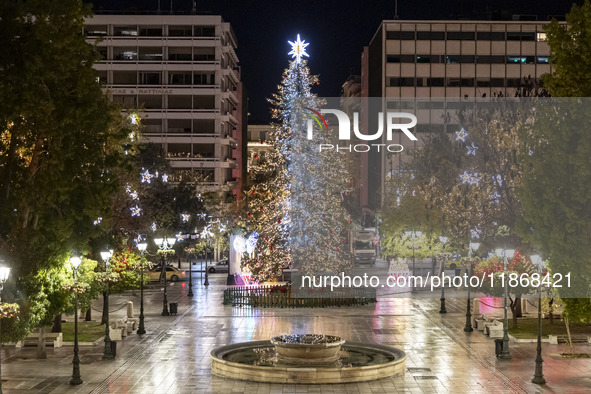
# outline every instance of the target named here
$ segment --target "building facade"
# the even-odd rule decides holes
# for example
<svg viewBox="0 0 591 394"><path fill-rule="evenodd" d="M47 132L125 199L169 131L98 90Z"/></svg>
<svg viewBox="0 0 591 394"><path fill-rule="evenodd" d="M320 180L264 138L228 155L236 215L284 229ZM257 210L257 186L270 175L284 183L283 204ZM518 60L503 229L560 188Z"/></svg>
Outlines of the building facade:
<svg viewBox="0 0 591 394"><path fill-rule="evenodd" d="M122 104L125 109L138 109L144 136L148 142L160 145L172 168L169 180L173 182L185 181L194 184L199 191L215 190L232 192L240 199L241 182L246 166L245 160L246 110L245 90L242 85L236 52L237 42L230 25L219 16L205 15L96 15L86 21L85 33L90 42L96 41L102 58L95 66L99 76L112 100Z"/></svg>
<svg viewBox="0 0 591 394"><path fill-rule="evenodd" d="M401 169L405 161L420 142L420 133L453 132L458 128L452 121L444 121L442 115L444 108L437 108L429 102L439 98L443 102L470 100L475 98L514 97L517 90L526 83L536 85L542 75L551 72L549 61L550 51L543 28L547 22L524 21L422 21L390 20L382 22L370 43L364 50L362 56L361 97L394 98L391 103L384 102L381 112L396 109L416 113L419 123L412 131L419 134L417 142L411 141L401 133L397 133L394 140L380 142L404 145L404 152L394 154L386 152L370 153L368 159L368 174L375 174L369 177L366 190L361 190L361 201L365 201L370 209L380 208L383 194L387 192L385 185L390 174ZM367 123L368 130L376 130L377 120L370 119ZM416 104L421 101L427 101L425 105Z"/></svg>

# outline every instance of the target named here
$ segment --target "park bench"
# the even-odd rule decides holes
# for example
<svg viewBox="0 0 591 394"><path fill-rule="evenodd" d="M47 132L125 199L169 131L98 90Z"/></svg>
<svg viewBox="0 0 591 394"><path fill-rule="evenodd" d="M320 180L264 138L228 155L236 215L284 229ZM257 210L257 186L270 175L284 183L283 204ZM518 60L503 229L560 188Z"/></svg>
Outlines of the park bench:
<svg viewBox="0 0 591 394"><path fill-rule="evenodd" d="M57 333L45 333L45 346L53 346L54 348L63 347L63 336L61 332ZM32 333L24 339L24 346L37 346L39 341L39 333Z"/></svg>

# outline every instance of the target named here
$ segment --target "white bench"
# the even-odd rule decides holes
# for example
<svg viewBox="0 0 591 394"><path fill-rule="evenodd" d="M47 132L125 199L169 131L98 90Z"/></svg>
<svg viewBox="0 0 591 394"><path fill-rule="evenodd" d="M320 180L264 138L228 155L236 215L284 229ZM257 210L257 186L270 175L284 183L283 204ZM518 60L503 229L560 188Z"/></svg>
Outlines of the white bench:
<svg viewBox="0 0 591 394"><path fill-rule="evenodd" d="M487 330L488 328L488 335L492 338L502 338L504 334L504 330L503 323L498 321L494 321L492 324L488 325Z"/></svg>
<svg viewBox="0 0 591 394"><path fill-rule="evenodd" d="M63 335L60 331L59 333L45 333L44 337L46 346L53 346L54 348L58 348L63 346ZM39 333L32 333L24 339L24 346L37 346L39 341Z"/></svg>
<svg viewBox="0 0 591 394"><path fill-rule="evenodd" d="M112 326L114 328L123 328L124 330L123 337L127 336L128 333L132 333L135 328L136 321L135 319L131 319L126 316L124 316L124 317L120 319L115 321Z"/></svg>
<svg viewBox="0 0 591 394"><path fill-rule="evenodd" d="M109 331L109 337L111 341L122 341L124 336L124 332L126 332L125 328L123 327L111 327Z"/></svg>

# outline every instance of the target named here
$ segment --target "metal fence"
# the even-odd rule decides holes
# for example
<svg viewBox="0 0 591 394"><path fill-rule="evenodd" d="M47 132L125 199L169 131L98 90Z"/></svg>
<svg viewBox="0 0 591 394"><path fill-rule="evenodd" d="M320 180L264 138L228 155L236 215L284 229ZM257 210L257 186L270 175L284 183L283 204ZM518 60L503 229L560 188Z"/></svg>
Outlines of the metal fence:
<svg viewBox="0 0 591 394"><path fill-rule="evenodd" d="M248 306L261 308L274 307L284 308L285 307L325 307L363 305L376 302L376 296L375 289L371 288L354 288L340 289L332 292L324 290L312 294L306 289L292 289L288 287L283 291L277 286L272 286L256 286L248 287L244 286L236 287L231 287L224 290L223 304L235 306Z"/></svg>

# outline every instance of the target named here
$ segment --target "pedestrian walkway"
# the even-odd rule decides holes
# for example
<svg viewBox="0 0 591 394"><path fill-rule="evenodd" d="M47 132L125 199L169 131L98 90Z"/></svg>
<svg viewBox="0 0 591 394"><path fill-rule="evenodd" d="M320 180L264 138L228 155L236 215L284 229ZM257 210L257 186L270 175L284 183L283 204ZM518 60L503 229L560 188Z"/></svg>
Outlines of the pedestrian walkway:
<svg viewBox="0 0 591 394"><path fill-rule="evenodd" d="M35 360L35 348L16 349L4 346L2 353L2 378L4 393L221 393L240 392L261 394L268 393L523 393L549 392L588 393L591 387L591 359L563 359L559 354L564 350L562 345L544 345L544 373L548 384L541 387L531 383L534 371L535 343L511 344L512 359L507 361L497 360L494 354L494 342L480 332L464 333L465 301L461 299L447 299L448 314L439 314L439 299L417 298L382 298L375 304L353 307L306 309L263 309L237 308L222 305L222 293L225 286L225 274L210 275L208 289L202 287L202 280L198 274L192 276L194 297L187 297L188 282L169 284L168 301L179 303L177 316L161 316L162 304L161 285L152 286L146 293L146 334L142 336L133 333L118 345L117 358L112 361L101 361L103 346L81 348L81 372L84 383L79 386L68 386L72 370L72 347L48 348L48 360ZM270 384L224 379L211 375L209 353L214 347L238 342L268 339L273 336L288 333L314 333L338 335L348 340L372 342L399 347L407 353L407 371L404 376L364 383L316 385ZM113 295L110 299L111 319L123 316L128 299L134 302L136 317L139 312L139 291L138 294ZM591 353L591 345L579 345L578 352ZM96 310L103 307L97 302Z"/></svg>

